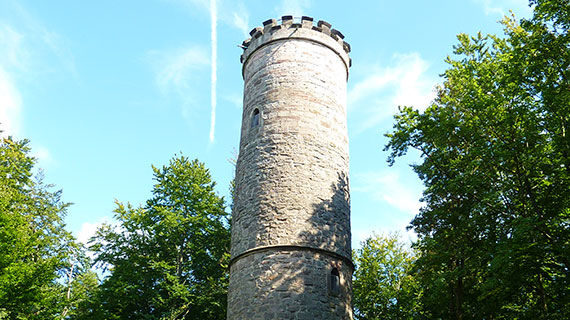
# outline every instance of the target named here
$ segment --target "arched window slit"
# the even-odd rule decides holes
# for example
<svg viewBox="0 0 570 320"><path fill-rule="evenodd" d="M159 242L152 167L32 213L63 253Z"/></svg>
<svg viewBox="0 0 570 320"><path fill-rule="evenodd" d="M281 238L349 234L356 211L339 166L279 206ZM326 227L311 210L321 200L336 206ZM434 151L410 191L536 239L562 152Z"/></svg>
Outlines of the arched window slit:
<svg viewBox="0 0 570 320"><path fill-rule="evenodd" d="M330 292L333 294L339 294L340 290L340 275L338 270L336 267L332 269L330 275Z"/></svg>
<svg viewBox="0 0 570 320"><path fill-rule="evenodd" d="M258 108L255 108L252 113L251 124L251 128L257 127L259 125L260 119L260 112Z"/></svg>

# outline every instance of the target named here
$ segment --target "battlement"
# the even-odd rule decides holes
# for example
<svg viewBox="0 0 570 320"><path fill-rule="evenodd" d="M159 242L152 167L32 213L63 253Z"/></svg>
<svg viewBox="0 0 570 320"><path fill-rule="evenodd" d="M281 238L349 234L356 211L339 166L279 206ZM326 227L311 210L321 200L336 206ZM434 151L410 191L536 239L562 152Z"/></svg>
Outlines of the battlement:
<svg viewBox="0 0 570 320"><path fill-rule="evenodd" d="M250 32L251 38L246 39L241 46L244 50L239 60L243 63L242 74L245 67L251 54L268 43L293 39L297 39L316 42L329 48L335 52L344 62L348 75L348 70L352 63L349 55L351 48L349 44L344 39L344 35L339 31L333 28L331 24L320 19L315 26L313 18L308 16L294 17L290 15L280 17L282 19L269 19L263 22L263 26L254 28Z"/></svg>

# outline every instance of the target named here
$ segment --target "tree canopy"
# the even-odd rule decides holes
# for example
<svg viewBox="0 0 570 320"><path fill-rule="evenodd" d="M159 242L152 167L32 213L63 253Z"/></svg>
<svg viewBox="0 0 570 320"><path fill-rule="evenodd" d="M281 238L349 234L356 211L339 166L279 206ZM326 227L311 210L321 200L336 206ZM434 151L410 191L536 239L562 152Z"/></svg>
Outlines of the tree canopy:
<svg viewBox="0 0 570 320"><path fill-rule="evenodd" d="M356 318L369 320L380 319L413 319L419 316L419 298L421 291L411 270L416 257L412 253L400 239L398 235L393 234L385 236L374 235L361 243L361 248L354 251L353 256L356 268L353 283L353 303Z"/></svg>
<svg viewBox="0 0 570 320"><path fill-rule="evenodd" d="M69 204L61 201L61 191L51 191L53 186L44 184L41 170L34 178L33 171L35 159L29 155L28 140L16 141L9 137L0 140L0 319L50 319L70 317L82 312L82 305L87 297L86 288L94 284L94 274L90 272L88 262L80 245L75 242L71 234L65 230L64 217Z"/></svg>
<svg viewBox="0 0 570 320"><path fill-rule="evenodd" d="M227 266L229 259L229 235L228 214L225 210L224 200L214 192L215 185L208 170L197 160L190 160L183 156L173 157L168 165L161 168L153 167L155 184L152 191L153 197L143 206L137 208L118 202L115 211L116 225L106 224L99 229L91 247L96 253L96 262L107 268L108 275L100 285L100 315L106 319L220 319L225 318L228 279Z"/></svg>
<svg viewBox="0 0 570 320"><path fill-rule="evenodd" d="M91 247L95 254L95 263L102 268L104 277L102 283L91 269L91 261L85 248L65 230L64 217L69 204L61 200L61 191L51 191L53 186L44 184L42 171L33 176L35 159L29 155L28 140L16 141L10 138L2 138L0 145L0 319L220 319L225 317L228 278L227 265L229 258L229 217L225 209L224 200L215 193L210 173L199 160L190 160L183 156L173 158L168 165L161 168L153 167L155 182L151 199L139 208L118 202L115 210L117 223L103 225L92 240Z"/></svg>
<svg viewBox="0 0 570 320"><path fill-rule="evenodd" d="M390 164L410 148L419 150L423 159L412 167L425 185L423 200L425 205L410 224L418 236L417 248L422 252L415 265L424 294L421 300L429 318L458 319L468 318L487 319L565 319L570 317L569 271L570 238L570 140L567 134L570 117L570 61L570 2L557 0L532 2L536 5L534 18L517 23L514 18L504 18L505 37L458 35L459 43L454 49L455 58L447 58L450 68L444 72L444 82L437 90L437 98L423 113L406 106L400 109L386 149L391 151Z"/></svg>

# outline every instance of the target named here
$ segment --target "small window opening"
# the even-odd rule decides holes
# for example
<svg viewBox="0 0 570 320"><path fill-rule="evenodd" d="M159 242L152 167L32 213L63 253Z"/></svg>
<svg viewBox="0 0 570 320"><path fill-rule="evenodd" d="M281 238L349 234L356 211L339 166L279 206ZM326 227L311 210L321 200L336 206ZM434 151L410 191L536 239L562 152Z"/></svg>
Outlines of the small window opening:
<svg viewBox="0 0 570 320"><path fill-rule="evenodd" d="M260 112L257 108L253 110L251 122L251 128L253 128L259 125L260 117Z"/></svg>
<svg viewBox="0 0 570 320"><path fill-rule="evenodd" d="M332 294L339 294L340 292L340 276L339 272L337 268L333 268L331 271L330 278L330 290Z"/></svg>

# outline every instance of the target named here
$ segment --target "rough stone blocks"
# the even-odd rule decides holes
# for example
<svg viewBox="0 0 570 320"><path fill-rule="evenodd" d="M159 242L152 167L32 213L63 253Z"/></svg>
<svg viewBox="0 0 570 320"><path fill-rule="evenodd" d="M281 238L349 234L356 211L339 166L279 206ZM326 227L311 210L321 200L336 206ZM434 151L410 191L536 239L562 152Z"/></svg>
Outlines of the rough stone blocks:
<svg viewBox="0 0 570 320"><path fill-rule="evenodd" d="M346 84L350 59L338 31L332 34L318 31L322 28L330 29L330 23L313 28L312 20L305 16L300 23L294 23L287 17L287 24L277 25L275 20L267 20L262 28L253 29L254 36L242 56L244 82L244 104L240 145L236 176L236 191L232 216L232 238L228 319L352 319L351 298L351 278L352 272L348 170L349 166L346 115Z"/></svg>

